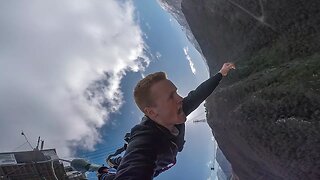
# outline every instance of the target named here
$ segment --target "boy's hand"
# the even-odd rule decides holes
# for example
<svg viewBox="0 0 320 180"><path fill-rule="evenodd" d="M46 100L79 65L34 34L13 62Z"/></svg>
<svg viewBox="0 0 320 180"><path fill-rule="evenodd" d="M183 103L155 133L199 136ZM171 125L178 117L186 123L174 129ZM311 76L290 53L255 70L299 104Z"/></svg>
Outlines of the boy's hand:
<svg viewBox="0 0 320 180"><path fill-rule="evenodd" d="M234 63L228 62L229 63L224 63L222 67L219 72L223 75L221 76L227 76L228 72L232 69L236 69Z"/></svg>

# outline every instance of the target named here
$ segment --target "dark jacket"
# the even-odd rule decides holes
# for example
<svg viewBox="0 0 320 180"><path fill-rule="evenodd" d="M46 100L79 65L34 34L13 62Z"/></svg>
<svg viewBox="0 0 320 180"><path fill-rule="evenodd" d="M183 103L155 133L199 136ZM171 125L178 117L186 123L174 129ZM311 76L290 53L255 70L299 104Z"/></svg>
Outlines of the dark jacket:
<svg viewBox="0 0 320 180"><path fill-rule="evenodd" d="M131 137L127 148L119 167L118 167L115 179L118 180L148 180L152 179L164 171L172 167L176 162L176 157L177 153L182 151L185 142L184 138L185 132L185 124L179 124L175 127L180 131L177 136L172 135L168 129L156 123L145 115L142 119L141 123L132 128L131 133ZM194 91L191 91L183 100L183 110L186 116L196 109L213 91L219 83L222 78L221 72L216 74L216 75L210 78L197 87Z"/></svg>

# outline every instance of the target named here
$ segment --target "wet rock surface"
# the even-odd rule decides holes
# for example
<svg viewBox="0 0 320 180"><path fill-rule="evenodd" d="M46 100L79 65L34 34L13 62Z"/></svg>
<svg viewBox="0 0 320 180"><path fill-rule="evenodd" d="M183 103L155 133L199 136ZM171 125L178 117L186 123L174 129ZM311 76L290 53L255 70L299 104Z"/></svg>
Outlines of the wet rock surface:
<svg viewBox="0 0 320 180"><path fill-rule="evenodd" d="M236 63L237 69L225 77L217 89L207 100L206 105L208 122L218 143L220 148L232 165L234 171L240 179L268 180L273 179L320 179L320 24L320 1L316 0L305 1L295 0L285 0L281 1L269 0L182 0L180 9L183 13L190 29L199 45L212 74L216 73L223 63L229 60Z"/></svg>

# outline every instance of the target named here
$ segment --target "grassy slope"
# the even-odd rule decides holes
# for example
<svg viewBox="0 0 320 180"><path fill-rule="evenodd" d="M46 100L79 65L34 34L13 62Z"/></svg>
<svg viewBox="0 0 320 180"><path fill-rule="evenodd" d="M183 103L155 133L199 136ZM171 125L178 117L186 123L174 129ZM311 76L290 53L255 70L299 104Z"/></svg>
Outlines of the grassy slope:
<svg viewBox="0 0 320 180"><path fill-rule="evenodd" d="M263 161L275 162L284 167L292 167L292 174L297 174L296 177L319 177L319 173L320 162L316 161L320 159L320 66L320 54L313 54L296 58L292 58L284 41L277 41L273 46L264 48L259 51L249 59L241 61L237 64L237 70L232 72L222 83L219 90L214 93L213 100L208 102L208 106L213 113L213 126L222 123L227 127L237 127L237 133L252 149Z"/></svg>

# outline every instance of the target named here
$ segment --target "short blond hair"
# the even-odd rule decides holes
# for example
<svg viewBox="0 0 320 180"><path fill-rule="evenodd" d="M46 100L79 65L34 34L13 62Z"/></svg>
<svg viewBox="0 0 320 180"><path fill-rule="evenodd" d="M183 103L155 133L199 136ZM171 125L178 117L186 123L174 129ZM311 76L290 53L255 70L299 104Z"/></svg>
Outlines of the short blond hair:
<svg viewBox="0 0 320 180"><path fill-rule="evenodd" d="M134 90L134 98L135 102L141 111L144 113L144 108L153 104L153 99L152 99L150 90L153 85L159 81L167 79L167 77L165 73L163 72L156 72L151 74L150 74L138 82Z"/></svg>

